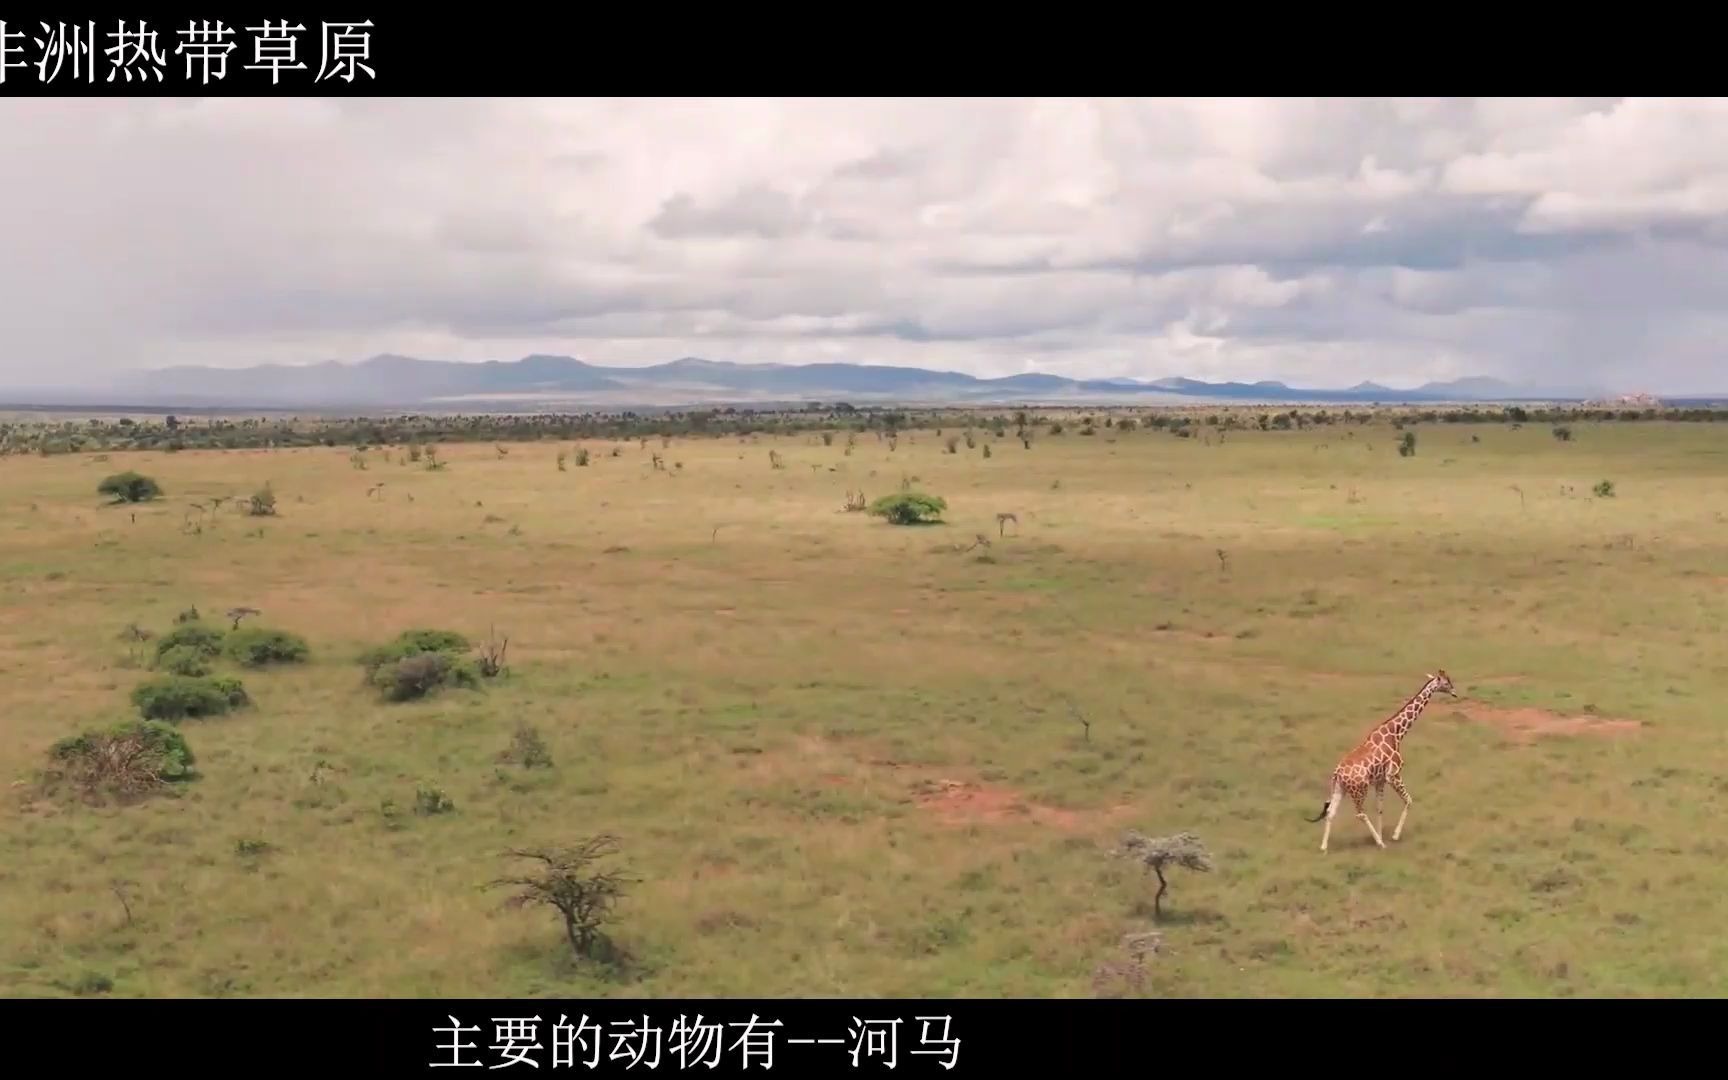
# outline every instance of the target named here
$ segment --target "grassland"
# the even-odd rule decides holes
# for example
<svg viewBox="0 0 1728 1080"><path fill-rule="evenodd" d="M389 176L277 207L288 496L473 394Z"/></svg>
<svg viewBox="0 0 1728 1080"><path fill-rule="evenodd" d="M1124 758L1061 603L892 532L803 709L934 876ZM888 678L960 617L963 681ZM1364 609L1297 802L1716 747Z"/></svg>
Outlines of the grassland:
<svg viewBox="0 0 1728 1080"><path fill-rule="evenodd" d="M1713 995L1728 991L1728 939L1717 933L1728 881L1721 632L1728 606L1728 427L1650 423L1576 424L1570 443L1537 426L1421 425L1415 456L1399 457L1390 427L1232 432L1225 442L1152 432L993 439L951 455L934 431L827 444L812 436L587 442L589 466L555 467L574 442L446 445L436 472L375 446L356 469L350 447L5 458L0 464L0 652L6 708L0 760L14 796L0 806L0 992L9 995L912 995L916 996ZM312 642L311 663L243 673L251 708L181 724L201 772L178 796L99 806L43 797L33 779L55 740L131 715L128 693L148 673L119 634L129 622L163 631L192 604L214 620L235 604ZM504 849L616 833L635 884L610 928L634 959L623 969L574 963L550 912L505 910L486 882L515 870ZM1433 703L1407 740L1405 776L1416 801L1402 839L1382 852L1345 808L1322 856L1316 814L1335 760L1442 666L1466 698ZM420 626L509 636L509 675L417 702L385 703L362 682L360 651ZM1150 925L1153 882L1109 851L1124 830L1199 833L1218 861L1213 874L1172 873L1160 952L1134 973L1119 942ZM850 489L885 496L906 482L947 499L946 525L902 528L841 508ZM135 506L105 505L98 480L128 467L157 478L167 496ZM520 721L539 727L555 766L529 771L497 760ZM191 513L187 504L268 484L279 514ZM413 813L421 784L443 788L452 812Z"/></svg>

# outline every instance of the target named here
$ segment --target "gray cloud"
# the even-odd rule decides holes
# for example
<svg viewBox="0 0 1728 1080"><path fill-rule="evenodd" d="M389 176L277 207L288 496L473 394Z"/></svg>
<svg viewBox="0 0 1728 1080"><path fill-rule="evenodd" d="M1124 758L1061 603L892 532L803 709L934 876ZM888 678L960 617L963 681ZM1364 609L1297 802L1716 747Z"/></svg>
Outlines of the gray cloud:
<svg viewBox="0 0 1728 1080"><path fill-rule="evenodd" d="M1728 327L1728 132L1728 102L1704 99L681 101L274 99L7 100L1 103L0 318L8 328L0 384L100 383L127 369L176 363L309 362L390 352L465 360L559 351L609 363L651 363L688 355L744 361L852 361L912 364L994 375L1041 371L1083 376L1278 378L1317 385L1424 380L1470 374L1672 391L1728 389L1715 349Z"/></svg>
<svg viewBox="0 0 1728 1080"><path fill-rule="evenodd" d="M689 194L680 193L667 200L660 212L649 223L649 228L661 236L673 239L738 237L770 240L785 238L803 230L806 222L792 197L762 183L736 192L708 206L699 206Z"/></svg>

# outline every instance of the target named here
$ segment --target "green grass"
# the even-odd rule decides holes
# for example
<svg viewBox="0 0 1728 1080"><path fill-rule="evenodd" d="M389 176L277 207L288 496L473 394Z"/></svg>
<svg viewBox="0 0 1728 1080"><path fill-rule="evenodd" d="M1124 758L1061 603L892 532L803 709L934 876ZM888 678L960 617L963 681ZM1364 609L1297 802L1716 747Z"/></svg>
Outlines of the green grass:
<svg viewBox="0 0 1728 1080"><path fill-rule="evenodd" d="M352 469L349 448L8 458L0 475L0 659L8 704L0 760L15 786L0 819L0 991L10 995L1089 995L1125 933L1148 928L1155 881L1106 855L1124 830L1199 833L1218 861L1214 874L1173 872L1161 948L1136 992L1155 996L1444 995L1714 995L1728 991L1728 941L1715 931L1727 880L1720 629L1728 612L1728 430L1718 425L1578 424L1564 445L1544 427L1420 426L1418 455L1400 459L1390 427L1232 433L1224 446L1143 430L1100 437L989 438L952 456L931 432L823 446L797 438L589 444L590 466L557 471L558 443L444 446L437 473L368 450L369 469ZM164 633L194 603L214 626L235 605L310 643L308 662L246 670L218 656L214 674L245 677L248 708L182 724L201 775L176 796L102 807L38 798L29 783L56 739L126 718L155 646L120 639L128 621ZM632 958L623 969L572 963L549 911L506 911L486 882L516 870L505 848L565 843L615 833L635 877L610 929ZM1339 756L1442 666L1470 700L1435 702L1407 739L1405 777L1416 801L1402 839L1381 852L1345 808L1322 856L1316 814ZM358 655L410 628L452 629L483 643L492 627L510 636L507 676L393 705L365 685ZM891 495L906 477L947 501L944 525L910 529L841 509L848 489ZM1489 708L1632 720L1639 729L1521 733ZM123 467L155 477L171 495L137 506L105 506L96 482ZM187 532L188 502L249 494L269 481L278 517L224 511ZM538 727L554 760L548 770L499 763L521 720ZM453 810L416 814L419 787L442 788ZM996 512L1020 518L999 538Z"/></svg>

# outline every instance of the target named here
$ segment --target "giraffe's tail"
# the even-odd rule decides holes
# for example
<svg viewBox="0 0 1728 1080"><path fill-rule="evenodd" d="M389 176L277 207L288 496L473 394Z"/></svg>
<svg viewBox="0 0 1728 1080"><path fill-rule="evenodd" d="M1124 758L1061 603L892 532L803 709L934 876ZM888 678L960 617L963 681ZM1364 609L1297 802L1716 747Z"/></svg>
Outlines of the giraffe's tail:
<svg viewBox="0 0 1728 1080"><path fill-rule="evenodd" d="M1328 777L1328 789L1330 793L1319 814L1315 818L1305 819L1310 823L1317 823L1326 817L1327 813L1332 809L1333 800L1339 796L1338 775L1336 771Z"/></svg>

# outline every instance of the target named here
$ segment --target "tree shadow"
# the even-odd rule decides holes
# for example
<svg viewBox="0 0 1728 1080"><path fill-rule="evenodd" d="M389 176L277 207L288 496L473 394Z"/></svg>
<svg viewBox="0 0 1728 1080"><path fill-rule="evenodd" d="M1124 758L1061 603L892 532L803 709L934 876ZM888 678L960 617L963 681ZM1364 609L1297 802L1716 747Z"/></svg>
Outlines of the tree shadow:
<svg viewBox="0 0 1728 1080"><path fill-rule="evenodd" d="M1146 919L1154 928L1227 924L1227 917L1222 913L1206 908L1174 908L1166 901L1161 915L1156 911L1153 902L1149 899L1135 902L1129 913L1136 919Z"/></svg>

